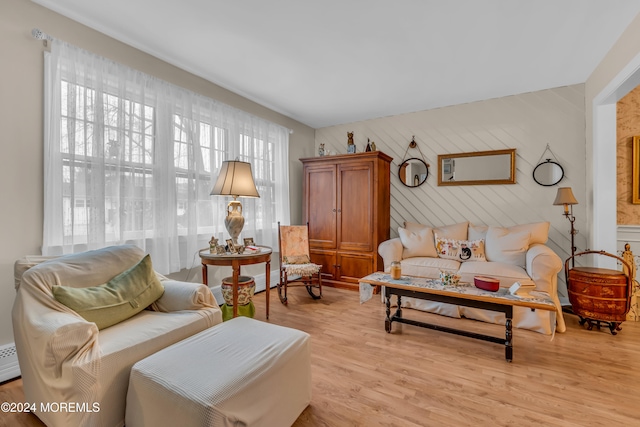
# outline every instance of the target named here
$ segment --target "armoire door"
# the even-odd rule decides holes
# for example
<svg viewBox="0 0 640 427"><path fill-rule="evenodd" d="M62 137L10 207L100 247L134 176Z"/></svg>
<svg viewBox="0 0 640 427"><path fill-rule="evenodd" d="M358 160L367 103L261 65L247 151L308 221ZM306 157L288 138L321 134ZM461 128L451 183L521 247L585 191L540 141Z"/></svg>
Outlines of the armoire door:
<svg viewBox="0 0 640 427"><path fill-rule="evenodd" d="M311 248L318 248L335 249L337 245L337 209L336 205L337 193L337 184L336 173L337 167L334 165L316 165L305 168L305 188L308 193L306 197L306 219L309 224L309 240Z"/></svg>
<svg viewBox="0 0 640 427"><path fill-rule="evenodd" d="M338 186L338 237L338 249L346 251L373 251L373 211L372 207L373 201L372 183L373 166L372 162L359 162L352 164L341 164L338 168L339 177Z"/></svg>

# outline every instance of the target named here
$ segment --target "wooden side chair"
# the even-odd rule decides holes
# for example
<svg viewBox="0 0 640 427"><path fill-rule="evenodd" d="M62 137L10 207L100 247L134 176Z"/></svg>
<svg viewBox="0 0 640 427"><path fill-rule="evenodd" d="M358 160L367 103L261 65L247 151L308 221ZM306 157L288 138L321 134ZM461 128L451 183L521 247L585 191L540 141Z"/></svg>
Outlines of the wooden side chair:
<svg viewBox="0 0 640 427"><path fill-rule="evenodd" d="M281 225L278 221L279 237L280 278L277 288L280 301L284 304L288 304L287 295L287 287L293 284L293 286L305 286L310 296L314 299L320 299L322 296L322 287L321 270L322 266L311 262L310 260L308 224L303 226L287 226ZM314 293L314 288L317 288L318 294Z"/></svg>

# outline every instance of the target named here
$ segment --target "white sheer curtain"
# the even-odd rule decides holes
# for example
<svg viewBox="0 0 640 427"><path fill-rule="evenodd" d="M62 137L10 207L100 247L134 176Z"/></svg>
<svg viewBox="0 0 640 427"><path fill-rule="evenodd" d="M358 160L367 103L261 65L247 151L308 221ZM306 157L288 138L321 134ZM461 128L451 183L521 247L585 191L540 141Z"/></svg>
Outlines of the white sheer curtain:
<svg viewBox="0 0 640 427"><path fill-rule="evenodd" d="M190 266L198 249L207 247L212 235L222 240L229 238L223 224L228 198L209 195L223 160L239 159L251 163L260 199L243 199L245 222L242 237L253 237L256 243L277 247L277 221L289 223L288 164L288 129L211 99L199 95L63 42L55 40L45 62L45 161L43 255L72 253L116 244L133 243L150 253L156 270L165 274Z"/></svg>

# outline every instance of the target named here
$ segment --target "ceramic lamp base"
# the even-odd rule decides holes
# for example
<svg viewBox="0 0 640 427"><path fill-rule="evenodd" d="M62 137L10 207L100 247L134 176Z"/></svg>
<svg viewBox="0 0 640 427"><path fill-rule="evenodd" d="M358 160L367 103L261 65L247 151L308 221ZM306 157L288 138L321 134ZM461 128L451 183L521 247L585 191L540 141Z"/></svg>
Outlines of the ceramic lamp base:
<svg viewBox="0 0 640 427"><path fill-rule="evenodd" d="M243 228L245 220L242 214L242 206L240 201L233 200L228 203L227 209L227 215L224 222L227 230L232 240L234 245L238 245L238 238Z"/></svg>

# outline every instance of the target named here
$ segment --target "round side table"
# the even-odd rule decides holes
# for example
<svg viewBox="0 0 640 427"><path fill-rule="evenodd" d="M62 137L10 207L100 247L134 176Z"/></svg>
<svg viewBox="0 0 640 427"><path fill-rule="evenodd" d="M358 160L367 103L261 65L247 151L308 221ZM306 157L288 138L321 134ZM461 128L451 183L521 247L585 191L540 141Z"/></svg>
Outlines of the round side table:
<svg viewBox="0 0 640 427"><path fill-rule="evenodd" d="M202 268L203 284L208 285L207 265L222 266L231 266L233 270L233 318L237 317L238 313L238 279L240 275L240 266L247 265L265 263L266 295L266 318L269 318L270 277L270 265L272 250L270 247L258 245L260 252L248 254L248 253L239 254L235 253L217 254L210 253L210 249L203 249L198 252L201 259Z"/></svg>

